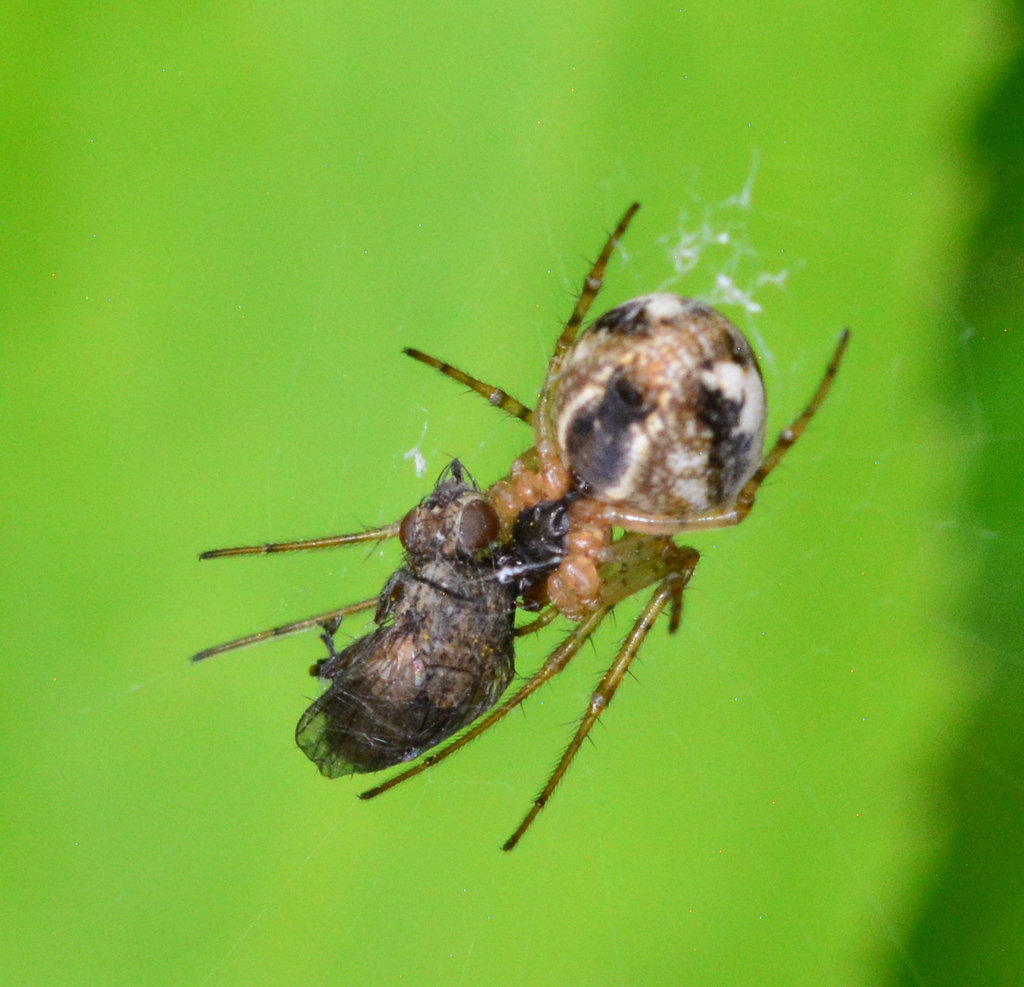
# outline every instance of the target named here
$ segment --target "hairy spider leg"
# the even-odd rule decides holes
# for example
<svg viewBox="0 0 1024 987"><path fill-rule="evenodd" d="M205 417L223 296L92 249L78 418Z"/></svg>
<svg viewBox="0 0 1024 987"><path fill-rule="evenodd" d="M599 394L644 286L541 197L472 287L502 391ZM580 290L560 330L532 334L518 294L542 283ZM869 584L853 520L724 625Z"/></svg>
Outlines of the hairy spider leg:
<svg viewBox="0 0 1024 987"><path fill-rule="evenodd" d="M682 576L682 581L675 583L676 592L671 601L669 633L674 635L680 623L682 591L693 574L700 557L696 549L676 545L671 538L628 532L609 546L607 560L602 562L598 572L601 585L600 599L603 604L614 605L661 581L672 581Z"/></svg>
<svg viewBox="0 0 1024 987"><path fill-rule="evenodd" d="M672 519L656 517L595 501L587 501L587 506L592 509L595 518L607 524L652 535L669 535L685 531L716 529L738 524L751 512L758 491L763 482L779 464L786 452L795 444L823 403L833 383L846 351L850 335L849 330L845 328L840 335L835 351L815 392L806 407L788 427L783 430L755 473L738 494L733 504L687 518Z"/></svg>
<svg viewBox="0 0 1024 987"><path fill-rule="evenodd" d="M560 361L575 339L588 311L602 286L606 268L612 252L628 227L640 204L634 201L629 207L605 243L598 257L590 268L569 319L565 324L555 347L552 359ZM414 348L404 348L403 352L412 358L434 368L444 375L468 387L485 398L492 406L496 406L528 424L534 424L536 420L535 412L499 387L487 383L448 363ZM552 376L550 368L545 383L546 389Z"/></svg>
<svg viewBox="0 0 1024 987"><path fill-rule="evenodd" d="M370 541L384 541L399 535L401 520L383 526L351 534L325 536L295 541L226 548L205 551L198 556L200 560L246 555L258 555L342 546Z"/></svg>
<svg viewBox="0 0 1024 987"><path fill-rule="evenodd" d="M491 405L499 408L514 417L528 424L532 424L533 410L520 402L501 388L488 384L452 365L415 348L408 347L403 349L404 354L437 370L444 375L468 387L485 398Z"/></svg>
<svg viewBox="0 0 1024 987"><path fill-rule="evenodd" d="M557 458L557 447L548 407L554 384L559 378L565 356L575 341L581 326L593 302L602 288L606 267L613 251L640 207L639 201L629 206L616 227L609 236L586 278L573 311L558 340L548 367L534 416L538 454L541 460L542 472L546 464L545 460L551 457Z"/></svg>
<svg viewBox="0 0 1024 987"><path fill-rule="evenodd" d="M314 626L319 626L332 636L343 618L371 608L377 604L377 596L366 600L275 627L266 629L201 650L191 657L191 662L198 662L219 654L258 643L262 641L293 634ZM227 548L206 551L199 556L200 560L247 555L257 555L341 546L389 539L399 535L401 522L397 521L388 525L352 534L329 536L297 541Z"/></svg>
<svg viewBox="0 0 1024 987"><path fill-rule="evenodd" d="M627 209L613 231L608 237L601 251L587 275L570 318L566 323L555 347L553 358L560 360L575 341L578 332L592 304L602 287L607 264L615 247L623 236L640 206L640 202L633 202ZM553 376L549 370L548 378Z"/></svg>
<svg viewBox="0 0 1024 987"><path fill-rule="evenodd" d="M836 377L849 342L850 334L849 329L843 329L835 350L819 385L805 409L780 435L757 471L738 496L738 502L748 502L745 511L749 512L756 493L762 482L776 467L784 455L805 431L809 423L823 403Z"/></svg>
<svg viewBox="0 0 1024 987"><path fill-rule="evenodd" d="M559 611L554 606L550 606L545 609L533 620L516 628L513 634L517 637L523 636L537 632L551 623L559 615Z"/></svg>
<svg viewBox="0 0 1024 987"><path fill-rule="evenodd" d="M320 626L327 635L333 635L344 618L375 607L379 597L372 598L276 627L255 632L249 635L201 650L191 657L191 662L198 662L218 654L255 644L262 641L293 634L314 626Z"/></svg>
<svg viewBox="0 0 1024 987"><path fill-rule="evenodd" d="M670 630L675 630L681 612L682 590L692 574L700 555L691 549L682 549L681 569L672 571L664 577L632 627L611 665L605 673L592 695L582 719L571 741L529 810L515 831L501 848L506 851L513 849L551 797L596 721L608 706L653 624L668 603L672 611Z"/></svg>

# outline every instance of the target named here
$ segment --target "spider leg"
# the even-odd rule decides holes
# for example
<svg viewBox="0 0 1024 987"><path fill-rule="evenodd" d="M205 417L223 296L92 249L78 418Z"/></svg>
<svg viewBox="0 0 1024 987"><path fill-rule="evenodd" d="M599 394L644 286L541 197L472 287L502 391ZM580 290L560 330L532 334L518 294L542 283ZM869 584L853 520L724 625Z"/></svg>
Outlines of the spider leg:
<svg viewBox="0 0 1024 987"><path fill-rule="evenodd" d="M599 569L601 589L600 598L602 603L612 605L662 581L672 580L676 584L670 612L674 614L681 606L681 593L694 571L701 555L693 548L677 545L669 538L654 538L636 533L627 533L608 547ZM678 621L674 620L671 630Z"/></svg>
<svg viewBox="0 0 1024 987"><path fill-rule="evenodd" d="M519 637L538 632L552 622L559 614L558 608L548 605L536 618L529 622L516 628L514 632L515 637Z"/></svg>
<svg viewBox="0 0 1024 987"><path fill-rule="evenodd" d="M534 800L533 804L514 833L503 845L502 849L506 851L513 849L550 798L594 724L610 702L655 620L668 603L675 609L689 574L674 572L665 577L637 619L615 658L593 693L585 713L576 732L542 790Z"/></svg>
<svg viewBox="0 0 1024 987"><path fill-rule="evenodd" d="M830 389L837 374L849 341L849 329L844 329L841 333L836 348L816 391L803 411L780 435L757 471L738 496L738 504L745 504L745 509L740 519L748 513L753 502L755 494L763 481L776 467L784 455L805 431L810 421L822 405Z"/></svg>
<svg viewBox="0 0 1024 987"><path fill-rule="evenodd" d="M327 536L295 541L209 550L200 554L199 559L203 560L233 556L266 554L341 546L372 541L381 541L396 537L399 533L401 522L397 521L384 526L350 534Z"/></svg>
<svg viewBox="0 0 1024 987"><path fill-rule="evenodd" d="M265 640L289 635L314 626L319 626L324 629L326 635L333 635L344 617L373 608L377 605L378 597L363 601L276 627L264 630L205 649L193 655L190 661L198 662L221 653L255 644Z"/></svg>
<svg viewBox="0 0 1024 987"><path fill-rule="evenodd" d="M547 370L534 416L537 446L543 465L545 460L558 459L554 437L553 425L548 408L553 384L560 376L563 361L568 351L575 341L581 326L592 304L602 287L607 264L615 247L626 231L632 219L640 207L639 202L633 202L626 210L616 227L609 236L587 275L573 311L557 342Z"/></svg>
<svg viewBox="0 0 1024 987"><path fill-rule="evenodd" d="M615 247L626 231L632 219L641 206L637 201L629 206L616 227L608 237L601 251L587 275L570 318L565 325L554 350L553 359L559 359L572 345L592 303L601 289L607 264Z"/></svg>
<svg viewBox="0 0 1024 987"><path fill-rule="evenodd" d="M477 721L464 733L451 743L379 785L360 793L360 799L369 799L377 796L443 760L483 733L519 705L531 694L561 671L572 659L608 613L611 607L600 607L586 616L548 657L542 666L510 698Z"/></svg>
<svg viewBox="0 0 1024 987"><path fill-rule="evenodd" d="M587 275L573 311L562 332L556 345L553 358L560 358L574 341L580 327L593 301L601 288L607 264L613 250L639 208L639 203L633 202L606 241L602 250ZM430 366L481 395L491 404L528 424L533 424L535 412L502 389L472 376L454 366L415 348L407 347L402 350L408 356Z"/></svg>
<svg viewBox="0 0 1024 987"><path fill-rule="evenodd" d="M419 350L407 347L402 350L404 354L437 370L444 375L468 387L485 398L489 404L498 408L528 424L532 423L533 411L501 388L486 383L449 364Z"/></svg>

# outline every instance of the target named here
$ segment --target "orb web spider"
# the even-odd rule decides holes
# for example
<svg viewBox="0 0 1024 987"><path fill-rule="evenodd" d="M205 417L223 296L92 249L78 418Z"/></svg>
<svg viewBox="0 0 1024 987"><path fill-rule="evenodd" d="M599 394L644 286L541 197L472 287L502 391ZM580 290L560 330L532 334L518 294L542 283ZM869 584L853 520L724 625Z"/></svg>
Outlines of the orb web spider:
<svg viewBox="0 0 1024 987"><path fill-rule="evenodd" d="M535 444L514 461L508 475L483 492L497 514L500 546L488 556L500 582L514 587L514 598L541 615L514 633L534 633L561 613L576 625L521 687L450 743L359 796L372 798L445 759L499 721L568 664L618 602L652 586L654 590L593 693L574 736L526 815L502 849L514 847L554 792L594 723L610 702L655 620L668 606L670 634L678 629L682 611L682 594L699 560L698 551L674 543L675 533L736 525L751 511L758 490L819 409L838 370L850 334L844 330L820 384L803 412L781 434L765 456L765 394L757 359L741 331L718 313L701 303L667 294L644 295L618 306L580 332L587 314L602 285L608 260L640 205L631 204L591 267L571 315L557 342L534 410L502 390L416 349L404 352L464 385L534 429ZM389 538L400 533L398 522L362 533L206 552L201 558L325 547ZM369 600L211 648L196 655L195 659L320 624L333 657L330 637L342 617L378 602Z"/></svg>

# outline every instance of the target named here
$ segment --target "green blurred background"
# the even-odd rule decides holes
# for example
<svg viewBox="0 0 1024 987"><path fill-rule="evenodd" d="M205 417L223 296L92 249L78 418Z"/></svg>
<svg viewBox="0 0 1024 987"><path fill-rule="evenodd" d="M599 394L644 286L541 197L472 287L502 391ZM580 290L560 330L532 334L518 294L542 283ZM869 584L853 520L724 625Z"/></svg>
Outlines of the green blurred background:
<svg viewBox="0 0 1024 987"><path fill-rule="evenodd" d="M7 983L1018 983L1024 966L1021 599L1022 132L1019 10L997 3L523 3L515 4L7 5L0 37L3 90L0 326L4 680L0 979ZM197 564L201 548L352 530L393 520L425 493L452 454L486 484L528 443L524 428L400 355L402 345L420 345L532 401L557 329L602 238L633 197L645 204L611 269L600 309L659 286L712 297L723 273L762 306L721 306L750 333L764 361L774 432L804 404L844 324L854 331L848 361L826 406L740 528L691 539L705 556L688 592L681 634L656 632L554 800L514 854L498 851L545 777L640 600L627 602L577 663L524 709L452 761L373 803L358 802L359 780L323 781L292 744L292 727L316 687L305 671L321 647L309 636L189 666L187 655L206 645L373 594L398 562L394 547ZM530 672L565 629L560 624L520 648L519 669ZM700 260L684 277L673 268L688 233Z"/></svg>

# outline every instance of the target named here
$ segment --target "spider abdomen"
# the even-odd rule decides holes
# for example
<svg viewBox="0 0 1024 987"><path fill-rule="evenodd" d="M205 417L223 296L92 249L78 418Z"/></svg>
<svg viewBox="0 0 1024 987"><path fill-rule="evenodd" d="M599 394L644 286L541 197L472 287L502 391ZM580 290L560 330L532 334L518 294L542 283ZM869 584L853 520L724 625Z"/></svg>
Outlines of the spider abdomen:
<svg viewBox="0 0 1024 987"><path fill-rule="evenodd" d="M628 505L631 510L664 517L693 515L730 503L761 463L765 430L765 392L755 355L739 329L707 305L663 292L635 298L600 317L579 338L567 355L555 388L553 418L560 455L580 485L594 498L612 505Z"/></svg>

